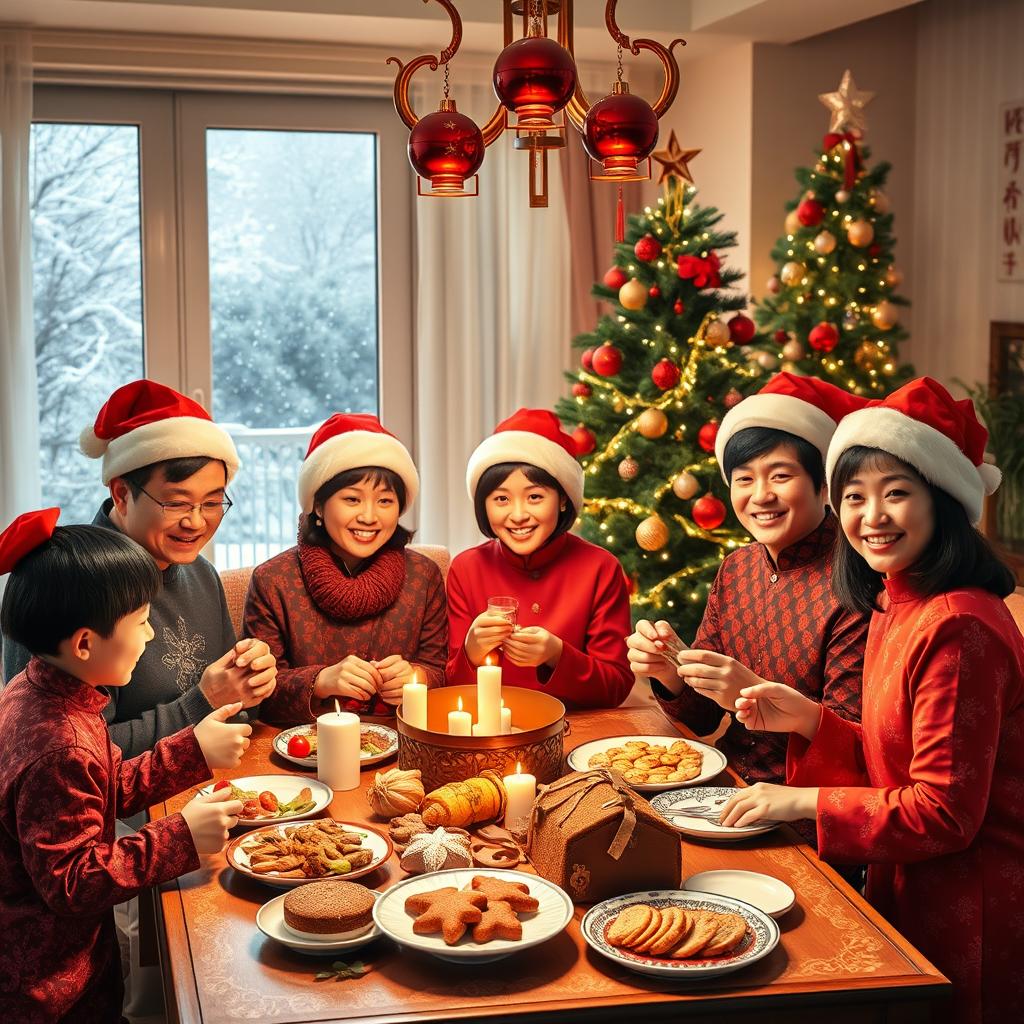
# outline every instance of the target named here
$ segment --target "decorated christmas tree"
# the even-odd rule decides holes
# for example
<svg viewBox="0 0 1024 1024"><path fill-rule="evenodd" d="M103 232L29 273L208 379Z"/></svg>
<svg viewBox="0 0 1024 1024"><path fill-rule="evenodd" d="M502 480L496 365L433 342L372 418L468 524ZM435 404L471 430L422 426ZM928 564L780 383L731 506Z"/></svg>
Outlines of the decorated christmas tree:
<svg viewBox="0 0 1024 1024"><path fill-rule="evenodd" d="M864 108L874 94L857 90L852 74L846 70L837 91L819 96L831 112L831 122L815 166L796 169L801 192L788 208L783 234L771 252L778 268L767 284L768 296L756 306L755 318L764 335L778 346L787 370L818 376L854 393L882 397L912 376L912 368L898 365L898 343L908 336L899 324L899 306L909 304L895 293L903 277L893 263L893 220L883 188L891 165L883 162L869 168L870 150L862 143L865 126Z"/></svg>
<svg viewBox="0 0 1024 1024"><path fill-rule="evenodd" d="M746 298L730 289L743 275L723 265L721 253L736 243L734 234L716 229L723 214L698 204L687 164L698 152L681 150L673 132L668 148L653 154L663 166L659 204L629 218L624 242L616 245L614 263L592 294L614 305L614 313L603 317L594 331L573 341L582 352L580 371L569 375L573 397L560 400L557 413L574 433L586 473L586 497L577 529L583 536L615 553L628 577L635 617L665 617L688 639L702 616L710 585L725 554L749 539L736 523L713 451L718 423L726 411L763 383L766 370L776 369L779 357L756 343L754 322L740 313L723 320L723 314L743 308Z"/></svg>

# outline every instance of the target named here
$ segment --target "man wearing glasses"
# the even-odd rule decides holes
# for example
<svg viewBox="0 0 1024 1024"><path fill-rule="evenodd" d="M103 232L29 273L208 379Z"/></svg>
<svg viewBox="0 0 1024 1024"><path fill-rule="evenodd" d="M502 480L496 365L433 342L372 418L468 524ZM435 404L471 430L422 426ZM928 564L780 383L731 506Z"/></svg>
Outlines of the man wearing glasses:
<svg viewBox="0 0 1024 1024"><path fill-rule="evenodd" d="M111 700L104 711L113 741L128 759L151 749L158 740L199 721L216 708L236 701L251 709L272 693L276 682L276 663L265 642L247 638L236 641L220 579L214 567L199 554L216 532L231 505L225 489L240 465L234 443L199 404L156 382L141 379L116 390L81 437L82 451L91 458L102 458L102 481L111 490L92 523L124 533L146 549L162 572L163 588L151 605L150 620L155 635L136 666L130 686L109 689ZM28 661L28 652L5 640L3 652L4 678L12 679Z"/></svg>

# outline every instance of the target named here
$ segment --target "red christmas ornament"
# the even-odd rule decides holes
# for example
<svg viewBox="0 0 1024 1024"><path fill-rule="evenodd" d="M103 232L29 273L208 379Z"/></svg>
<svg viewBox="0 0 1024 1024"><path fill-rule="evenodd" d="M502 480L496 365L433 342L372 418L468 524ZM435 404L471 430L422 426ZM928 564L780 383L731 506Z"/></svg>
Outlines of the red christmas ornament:
<svg viewBox="0 0 1024 1024"><path fill-rule="evenodd" d="M712 420L705 424L699 429L697 437L698 443L702 450L709 453L714 452L719 425L717 421Z"/></svg>
<svg viewBox="0 0 1024 1024"><path fill-rule="evenodd" d="M652 234L647 234L638 240L634 247L634 252L637 259L644 262L649 262L655 260L662 252L662 245Z"/></svg>
<svg viewBox="0 0 1024 1024"><path fill-rule="evenodd" d="M581 358L581 364L585 370L592 372L593 370L593 357L595 352L595 348L589 348L582 353Z"/></svg>
<svg viewBox="0 0 1024 1024"><path fill-rule="evenodd" d="M574 93L576 82L576 70L572 56L553 39L538 35L525 37L510 44L499 54L493 69L493 88L500 103L519 117L517 127L522 130L543 131L555 129L551 116L566 106Z"/></svg>
<svg viewBox="0 0 1024 1024"><path fill-rule="evenodd" d="M743 396L736 388L731 388L724 397L723 402L724 406L729 410L739 404L743 400Z"/></svg>
<svg viewBox="0 0 1024 1024"><path fill-rule="evenodd" d="M603 282L605 286L617 292L630 279L623 270L617 266L612 266L605 274L603 278Z"/></svg>
<svg viewBox="0 0 1024 1024"><path fill-rule="evenodd" d="M482 163L485 151L483 136L478 126L468 117L457 112L454 100L442 100L440 110L422 117L410 131L408 149L410 163L419 176L430 180L432 192L441 195L459 195L465 191L465 179L475 175Z"/></svg>
<svg viewBox="0 0 1024 1024"><path fill-rule="evenodd" d="M869 246L868 252L869 256L876 259L882 254L882 245L875 243Z"/></svg>
<svg viewBox="0 0 1024 1024"><path fill-rule="evenodd" d="M723 502L713 495L709 493L694 502L691 513L694 521L701 528L707 530L715 529L723 523L726 517L726 508Z"/></svg>
<svg viewBox="0 0 1024 1024"><path fill-rule="evenodd" d="M835 348L839 340L839 331L833 324L826 322L821 322L812 329L808 336L808 342L813 350L829 353Z"/></svg>
<svg viewBox="0 0 1024 1024"><path fill-rule="evenodd" d="M679 383L681 372L678 366L667 358L663 358L652 368L651 377L655 385L663 391L674 387Z"/></svg>
<svg viewBox="0 0 1024 1024"><path fill-rule="evenodd" d="M673 308L675 313L678 315L682 315L685 310L684 304L681 299L677 299L674 304Z"/></svg>
<svg viewBox="0 0 1024 1024"><path fill-rule="evenodd" d="M593 371L601 376L610 377L619 373L623 360L623 354L619 349L608 342L595 349L592 360Z"/></svg>
<svg viewBox="0 0 1024 1024"><path fill-rule="evenodd" d="M803 226L811 227L820 224L824 217L825 209L821 203L812 198L806 198L801 201L796 210L798 219Z"/></svg>
<svg viewBox="0 0 1024 1024"><path fill-rule="evenodd" d="M755 324L751 319L742 314L737 314L728 323L730 337L733 342L737 344L744 344L749 342L753 339L755 332Z"/></svg>
<svg viewBox="0 0 1024 1024"><path fill-rule="evenodd" d="M585 382L575 382L572 387L572 393L574 396L583 398L590 397L592 393L591 387Z"/></svg>
<svg viewBox="0 0 1024 1024"><path fill-rule="evenodd" d="M573 433L572 437L577 449L577 456L582 457L594 451L596 447L596 438L592 431L580 424Z"/></svg>
<svg viewBox="0 0 1024 1024"><path fill-rule="evenodd" d="M642 98L629 94L627 83L615 83L616 91L593 104L586 115L583 131L583 144L589 156L602 164L605 176L630 180L636 176L639 162L649 156L658 142L658 119L652 107Z"/></svg>
<svg viewBox="0 0 1024 1024"><path fill-rule="evenodd" d="M776 343L783 346L789 339L789 335L786 330L780 329L775 332L773 336Z"/></svg>
<svg viewBox="0 0 1024 1024"><path fill-rule="evenodd" d="M652 285L648 291L648 295L652 298L659 298L661 295L661 291L658 285Z"/></svg>

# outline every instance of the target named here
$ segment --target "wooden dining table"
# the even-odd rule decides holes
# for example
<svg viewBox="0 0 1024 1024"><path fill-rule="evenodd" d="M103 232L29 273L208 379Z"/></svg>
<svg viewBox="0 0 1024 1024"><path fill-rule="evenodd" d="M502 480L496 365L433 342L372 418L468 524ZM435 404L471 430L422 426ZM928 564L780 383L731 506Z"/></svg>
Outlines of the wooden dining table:
<svg viewBox="0 0 1024 1024"><path fill-rule="evenodd" d="M624 1021L634 1012L646 1020L733 1021L828 1022L832 1024L941 1020L949 994L949 981L786 825L746 841L715 844L683 838L683 878L701 871L728 868L761 872L784 880L796 893L796 905L779 919L782 940L770 954L746 968L702 982L652 977L636 973L591 951L581 934L580 921L587 907L580 904L566 929L549 941L494 963L454 964L398 946L384 936L345 956L315 957L299 954L262 935L254 921L261 905L280 893L229 868L223 855L207 857L199 869L161 887L156 900L156 927L169 1021L198 1024L256 1021L268 1024L339 1021L366 1022L515 1021ZM651 700L639 706L569 714L565 751L591 740L615 735L689 735ZM272 750L273 727L258 723L241 767L218 777L302 771ZM337 792L326 814L343 821L379 825L364 795L376 769L388 764L364 769L359 790ZM363 960L369 973L342 981L315 979L333 959ZM381 891L406 877L394 855L379 869L359 881ZM187 792L152 810L154 816L177 811L192 794ZM716 784L733 785L735 777L727 768Z"/></svg>

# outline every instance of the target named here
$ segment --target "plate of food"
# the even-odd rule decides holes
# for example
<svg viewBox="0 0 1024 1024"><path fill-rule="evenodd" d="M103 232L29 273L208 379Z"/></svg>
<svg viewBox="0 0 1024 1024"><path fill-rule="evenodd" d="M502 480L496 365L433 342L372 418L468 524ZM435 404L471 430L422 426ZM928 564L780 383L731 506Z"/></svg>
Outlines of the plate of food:
<svg viewBox="0 0 1024 1024"><path fill-rule="evenodd" d="M702 783L716 777L727 766L727 758L716 748L694 740L685 740L678 736L635 735L603 738L583 744L569 753L567 762L575 771L585 771L597 768L611 768L621 772L626 782L638 792L659 792Z"/></svg>
<svg viewBox="0 0 1024 1024"><path fill-rule="evenodd" d="M305 768L317 769L317 732L315 724L306 724L283 730L274 737L273 744L275 751L286 759ZM388 726L367 723L362 723L360 729L361 748L360 767L365 767L386 760L398 752L398 733Z"/></svg>
<svg viewBox="0 0 1024 1024"><path fill-rule="evenodd" d="M717 842L739 841L763 834L779 826L782 822L765 820L741 827L721 825L717 819L726 803L741 790L733 787L696 787L659 793L650 800L650 806L680 832L690 837Z"/></svg>
<svg viewBox="0 0 1024 1024"><path fill-rule="evenodd" d="M329 806L333 798L333 791L321 781L285 774L273 774L217 781L198 790L201 796L230 786L233 797L241 801L244 806L237 825L252 828L272 822L297 821L312 817Z"/></svg>
<svg viewBox="0 0 1024 1024"><path fill-rule="evenodd" d="M740 900L757 908L777 919L783 916L796 902L795 892L789 885L777 878L766 874L736 869L722 869L700 872L683 881L683 889L726 896Z"/></svg>
<svg viewBox="0 0 1024 1024"><path fill-rule="evenodd" d="M610 960L640 973L662 977L704 979L738 970L767 956L779 944L779 927L770 916L757 908L730 897L682 890L655 890L611 898L593 906L582 918L581 931L585 940L594 951Z"/></svg>
<svg viewBox="0 0 1024 1024"><path fill-rule="evenodd" d="M385 934L404 947L425 952L446 961L489 963L551 939L565 928L573 916L573 902L560 887L538 876L507 869L457 868L409 878L384 892L373 909L374 920Z"/></svg>
<svg viewBox="0 0 1024 1024"><path fill-rule="evenodd" d="M383 934L372 918L373 905L380 894L354 882L315 882L275 897L257 911L256 924L267 937L301 953L323 955L350 950L363 946Z"/></svg>
<svg viewBox="0 0 1024 1024"><path fill-rule="evenodd" d="M368 826L326 819L292 825L269 825L235 839L225 850L226 861L235 870L256 880L278 888L291 888L326 879L350 880L364 876L380 867L392 855L392 841L384 834Z"/></svg>

